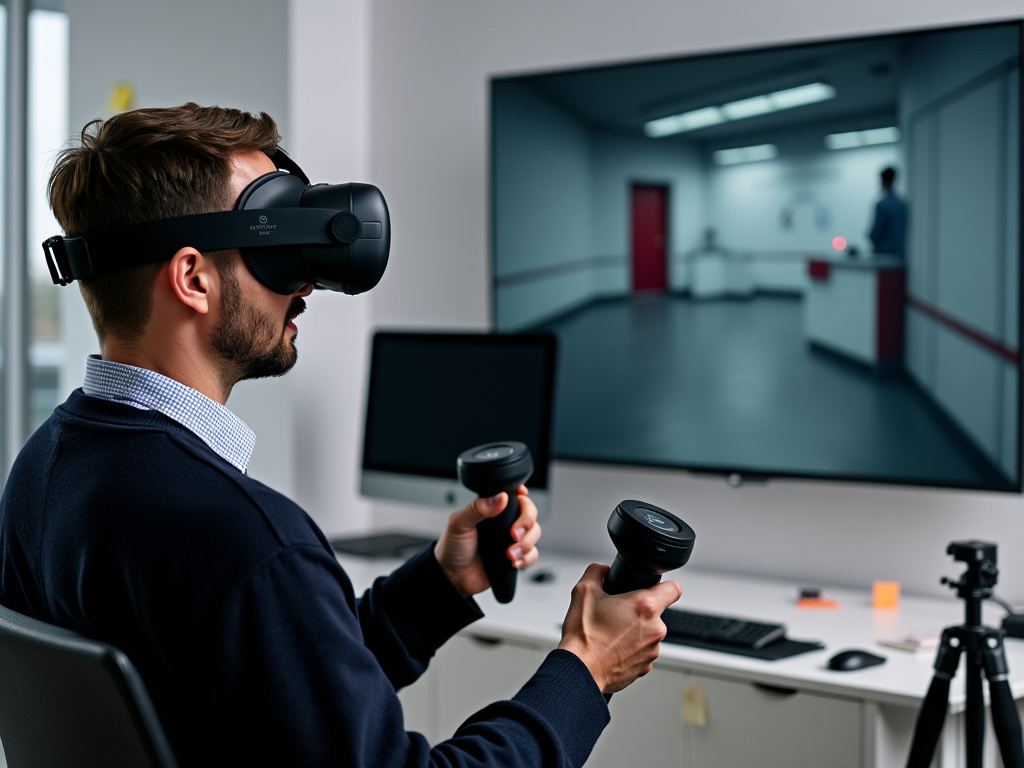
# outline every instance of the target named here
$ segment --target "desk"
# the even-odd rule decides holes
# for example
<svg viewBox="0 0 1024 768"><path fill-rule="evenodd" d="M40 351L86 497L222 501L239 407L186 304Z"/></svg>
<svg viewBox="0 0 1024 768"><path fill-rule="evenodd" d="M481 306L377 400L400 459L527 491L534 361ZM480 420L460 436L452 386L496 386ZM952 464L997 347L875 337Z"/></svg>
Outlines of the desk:
<svg viewBox="0 0 1024 768"><path fill-rule="evenodd" d="M838 610L803 610L796 607L797 583L682 569L672 575L684 586L678 607L783 622L791 638L822 640L826 648L778 661L766 661L665 643L653 673L612 698L612 721L587 765L596 768L629 765L645 768L761 765L878 768L904 765L918 708L932 678L934 653L915 653L879 646L874 638L909 632L933 634L964 621L964 604L952 592L948 598L902 597L898 610L872 611L868 591L829 588L825 594L841 604ZM443 648L425 679L402 693L411 726L435 741L448 737L465 716L493 700L512 695L559 640L570 591L589 560L544 552L536 567L551 571L555 579L538 584L521 574L514 602L501 606L487 593L477 598L486 615ZM939 746L937 766L954 766L963 762L962 741L955 735L965 703L963 661L951 688L950 711ZM836 651L853 647L864 648L888 657L885 665L849 673L830 672L824 664ZM359 591L397 563L344 557L341 561ZM1024 695L1024 640L1010 640L1006 644L1013 694L1019 701ZM697 692L708 699L705 725L684 722L680 716L684 696ZM997 765L994 735L986 735L986 765ZM984 622L997 627L1003 610L985 605Z"/></svg>
<svg viewBox="0 0 1024 768"><path fill-rule="evenodd" d="M905 264L897 258L845 259L819 257L807 260L809 283L804 302L804 335L809 342L867 365L878 368L899 364L903 356Z"/></svg>

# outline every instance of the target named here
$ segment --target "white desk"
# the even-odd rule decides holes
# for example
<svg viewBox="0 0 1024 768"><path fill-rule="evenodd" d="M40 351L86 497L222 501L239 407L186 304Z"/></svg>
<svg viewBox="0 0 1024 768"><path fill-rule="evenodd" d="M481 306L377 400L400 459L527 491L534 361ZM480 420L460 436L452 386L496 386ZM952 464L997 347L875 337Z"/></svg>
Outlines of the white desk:
<svg viewBox="0 0 1024 768"><path fill-rule="evenodd" d="M795 606L799 586L815 586L683 569L672 574L684 587L678 607L785 623L790 638L824 641L826 648L775 662L665 643L654 672L612 699L613 722L588 765L617 765L637 748L656 750L654 761L634 763L639 766L742 765L745 753L737 735L757 722L772 724L770 735L757 738L760 765L794 766L814 763L793 755L792 749L839 751L845 756L828 759L829 766L903 766L920 702L932 679L934 654L902 651L877 644L875 638L911 632L937 635L945 627L964 622L964 603L951 592L947 599L903 596L898 610L873 611L868 591L826 589L824 595L840 602L836 610L805 610ZM500 606L487 594L477 597L486 616L466 629L454 655L439 654L442 679L446 669L472 690L466 699L450 692L439 699L470 707L512 694L548 650L556 646L571 589L589 561L545 552L535 568L552 571L555 579L539 584L520 574L515 601ZM964 762L956 731L965 703L962 661L950 693L950 714L940 743L938 765L951 766ZM854 647L863 648L887 657L885 665L847 673L828 670L825 663L836 651ZM342 561L358 590L395 564L347 557ZM1006 646L1014 697L1024 698L1024 640L1008 640ZM696 690L707 698L707 723L703 726L679 721L682 699ZM435 717L436 738L445 738L470 710ZM485 640L476 647L502 647L500 665L494 655L476 667L469 655L475 646L468 638ZM429 681L420 704L435 708L445 679ZM985 606L984 622L997 627L1003 610ZM994 735L986 737L987 764L996 765ZM773 759L769 739L778 736L778 760ZM488 690L488 675L494 676L502 690ZM716 700L729 703L730 711L715 710ZM784 733L791 726L800 729L798 734ZM651 739L663 739L660 748Z"/></svg>

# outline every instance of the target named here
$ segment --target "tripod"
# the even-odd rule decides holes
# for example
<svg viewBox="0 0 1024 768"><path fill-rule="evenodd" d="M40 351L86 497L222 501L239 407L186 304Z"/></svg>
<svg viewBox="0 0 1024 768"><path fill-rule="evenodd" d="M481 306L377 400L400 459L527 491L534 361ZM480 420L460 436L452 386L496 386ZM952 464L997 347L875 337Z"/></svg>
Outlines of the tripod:
<svg viewBox="0 0 1024 768"><path fill-rule="evenodd" d="M985 727L985 703L981 676L983 671L988 680L993 727L1005 768L1024 768L1024 753L1021 724L1007 678L1008 672L1003 643L1003 630L981 626L981 607L983 600L990 598L998 575L996 564L996 545L978 541L951 542L946 551L956 560L967 563L968 570L956 582L944 577L941 582L948 585L966 602L966 623L944 629L934 665L935 673L917 718L907 768L929 768L947 711L950 685L962 654L966 653L966 704L965 713L967 768L982 768Z"/></svg>

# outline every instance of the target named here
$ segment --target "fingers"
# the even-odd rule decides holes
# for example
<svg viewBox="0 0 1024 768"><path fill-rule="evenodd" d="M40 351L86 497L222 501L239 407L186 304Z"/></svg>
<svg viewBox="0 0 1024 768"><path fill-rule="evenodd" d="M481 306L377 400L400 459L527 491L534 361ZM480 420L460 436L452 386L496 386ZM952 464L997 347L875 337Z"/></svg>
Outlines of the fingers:
<svg viewBox="0 0 1024 768"><path fill-rule="evenodd" d="M675 603L682 595L682 589L678 582L671 580L663 581L651 588L651 592L656 598L661 606L661 611Z"/></svg>
<svg viewBox="0 0 1024 768"><path fill-rule="evenodd" d="M453 513L449 519L450 526L463 531L474 528L483 520L500 514L504 509L507 503L508 497L505 491L488 498L477 498L464 508Z"/></svg>
<svg viewBox="0 0 1024 768"><path fill-rule="evenodd" d="M528 498L528 492L525 486L520 486L517 493L518 508L519 514L517 518L512 525L512 538L517 541L521 541L523 537L537 522L538 512L536 506L532 500Z"/></svg>
<svg viewBox="0 0 1024 768"><path fill-rule="evenodd" d="M542 534L541 527L537 521L537 508L531 499L527 496L525 487L521 486L518 494L519 515L513 524L510 533L514 543L508 548L508 556L517 568L524 568L535 563L539 556L536 546Z"/></svg>

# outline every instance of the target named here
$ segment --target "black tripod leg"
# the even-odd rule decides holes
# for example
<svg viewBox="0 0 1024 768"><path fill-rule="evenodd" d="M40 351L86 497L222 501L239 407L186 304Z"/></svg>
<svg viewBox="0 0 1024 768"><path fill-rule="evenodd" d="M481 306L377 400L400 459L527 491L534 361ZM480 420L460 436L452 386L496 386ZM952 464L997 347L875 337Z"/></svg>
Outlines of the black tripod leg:
<svg viewBox="0 0 1024 768"><path fill-rule="evenodd" d="M993 726L1003 762L1004 768L1024 768L1024 738L1020 720L1008 681L1004 679L989 682Z"/></svg>
<svg viewBox="0 0 1024 768"><path fill-rule="evenodd" d="M905 768L928 768L931 764L937 743L943 727L948 705L948 697L950 685L950 676L936 671L917 717L911 748Z"/></svg>
<svg viewBox="0 0 1024 768"><path fill-rule="evenodd" d="M963 649L963 645L954 628L947 628L943 633L940 645L934 666L936 670L917 717L911 748L905 768L929 768L943 727L948 706L948 699L951 680L956 670Z"/></svg>
<svg viewBox="0 0 1024 768"><path fill-rule="evenodd" d="M983 638L982 651L983 664L989 684L993 728L999 745L1004 768L1024 768L1024 738L1020 720L1012 692L1007 679L1008 669L1006 662L1002 631L989 629Z"/></svg>
<svg viewBox="0 0 1024 768"><path fill-rule="evenodd" d="M968 653L966 667L965 690L966 695L965 710L963 715L966 734L965 744L966 748L966 768L983 768L985 725L985 708L982 671L980 661L976 659L972 653Z"/></svg>

